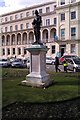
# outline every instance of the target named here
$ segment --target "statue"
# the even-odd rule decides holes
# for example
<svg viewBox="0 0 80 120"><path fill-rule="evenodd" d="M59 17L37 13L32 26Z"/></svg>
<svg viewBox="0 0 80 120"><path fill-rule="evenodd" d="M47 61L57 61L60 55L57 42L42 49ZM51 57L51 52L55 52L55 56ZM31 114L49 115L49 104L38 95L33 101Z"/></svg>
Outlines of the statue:
<svg viewBox="0 0 80 120"><path fill-rule="evenodd" d="M35 10L36 19L35 17L32 23L34 29L34 33L36 41L32 44L43 44L41 43L40 42L40 30L42 22L41 16L39 14L37 10Z"/></svg>

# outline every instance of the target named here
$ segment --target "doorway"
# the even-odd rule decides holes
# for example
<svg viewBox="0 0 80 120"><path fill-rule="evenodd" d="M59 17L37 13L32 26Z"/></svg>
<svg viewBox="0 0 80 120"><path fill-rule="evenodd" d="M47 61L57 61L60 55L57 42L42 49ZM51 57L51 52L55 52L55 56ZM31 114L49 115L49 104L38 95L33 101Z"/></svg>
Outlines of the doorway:
<svg viewBox="0 0 80 120"><path fill-rule="evenodd" d="M61 56L63 56L64 52L64 48L61 48Z"/></svg>
<svg viewBox="0 0 80 120"><path fill-rule="evenodd" d="M60 49L61 55L62 57L65 52L66 46L66 45L60 45Z"/></svg>

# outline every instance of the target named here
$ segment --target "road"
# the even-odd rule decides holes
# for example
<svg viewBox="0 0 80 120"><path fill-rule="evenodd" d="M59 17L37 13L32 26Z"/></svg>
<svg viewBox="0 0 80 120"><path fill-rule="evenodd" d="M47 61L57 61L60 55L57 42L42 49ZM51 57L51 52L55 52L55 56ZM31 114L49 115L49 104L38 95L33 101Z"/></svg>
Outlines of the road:
<svg viewBox="0 0 80 120"><path fill-rule="evenodd" d="M49 71L55 71L55 65L46 65L46 70ZM64 71L63 65L59 65L60 70L63 71Z"/></svg>

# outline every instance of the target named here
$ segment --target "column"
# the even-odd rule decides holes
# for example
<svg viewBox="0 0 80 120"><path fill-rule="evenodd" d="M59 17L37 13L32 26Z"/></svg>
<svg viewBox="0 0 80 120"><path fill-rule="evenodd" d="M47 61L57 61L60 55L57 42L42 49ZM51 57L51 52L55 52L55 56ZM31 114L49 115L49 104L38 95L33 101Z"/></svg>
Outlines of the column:
<svg viewBox="0 0 80 120"><path fill-rule="evenodd" d="M11 34L10 37L10 44L11 46L11 42L12 38L11 40Z"/></svg>
<svg viewBox="0 0 80 120"><path fill-rule="evenodd" d="M12 58L13 53L12 49L14 48L10 47L10 55Z"/></svg>
<svg viewBox="0 0 80 120"><path fill-rule="evenodd" d="M23 45L22 33L21 36L21 45Z"/></svg>
<svg viewBox="0 0 80 120"><path fill-rule="evenodd" d="M15 45L17 45L17 34L15 34Z"/></svg>
<svg viewBox="0 0 80 120"><path fill-rule="evenodd" d="M48 42L50 42L50 30L48 30Z"/></svg>
<svg viewBox="0 0 80 120"><path fill-rule="evenodd" d="M24 47L21 47L21 56L24 56Z"/></svg>
<svg viewBox="0 0 80 120"><path fill-rule="evenodd" d="M43 44L42 32L41 30L40 34L41 32L41 41Z"/></svg>
<svg viewBox="0 0 80 120"><path fill-rule="evenodd" d="M29 31L27 34L27 44L29 44Z"/></svg>

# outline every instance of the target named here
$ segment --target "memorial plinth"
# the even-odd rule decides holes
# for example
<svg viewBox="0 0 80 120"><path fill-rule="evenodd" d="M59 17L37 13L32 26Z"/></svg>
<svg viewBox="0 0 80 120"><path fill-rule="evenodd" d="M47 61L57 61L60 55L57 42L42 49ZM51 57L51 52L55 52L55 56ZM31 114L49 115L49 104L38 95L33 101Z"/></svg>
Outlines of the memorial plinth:
<svg viewBox="0 0 80 120"><path fill-rule="evenodd" d="M25 85L35 87L45 87L50 85L51 83L52 85L52 82L49 77L49 74L46 73L46 54L48 50L48 48L46 46L38 44L34 45L32 45L29 47L25 49L28 50L30 53L30 75L29 73L26 77L26 80L22 81L22 85Z"/></svg>

